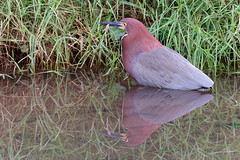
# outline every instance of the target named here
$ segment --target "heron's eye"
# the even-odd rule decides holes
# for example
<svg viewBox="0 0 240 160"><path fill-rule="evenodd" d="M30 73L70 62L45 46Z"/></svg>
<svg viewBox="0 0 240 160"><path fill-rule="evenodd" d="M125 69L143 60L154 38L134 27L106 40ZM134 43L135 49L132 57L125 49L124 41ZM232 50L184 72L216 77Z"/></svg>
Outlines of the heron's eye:
<svg viewBox="0 0 240 160"><path fill-rule="evenodd" d="M123 24L125 27L127 25L124 21Z"/></svg>

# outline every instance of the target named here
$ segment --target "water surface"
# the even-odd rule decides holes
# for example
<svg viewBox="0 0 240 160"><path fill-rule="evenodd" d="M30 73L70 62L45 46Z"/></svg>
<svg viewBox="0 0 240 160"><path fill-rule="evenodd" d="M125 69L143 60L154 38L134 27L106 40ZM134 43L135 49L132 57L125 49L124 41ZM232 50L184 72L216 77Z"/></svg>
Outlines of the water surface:
<svg viewBox="0 0 240 160"><path fill-rule="evenodd" d="M238 78L222 78L216 80L212 92L180 91L165 90L153 88L148 88L140 86L129 87L109 80L101 76L94 77L81 74L75 75L67 74L63 76L41 75L29 77L23 77L14 80L8 79L1 79L0 84L1 130L0 153L1 159L53 159L175 159L238 159L240 155L239 112L240 87Z"/></svg>

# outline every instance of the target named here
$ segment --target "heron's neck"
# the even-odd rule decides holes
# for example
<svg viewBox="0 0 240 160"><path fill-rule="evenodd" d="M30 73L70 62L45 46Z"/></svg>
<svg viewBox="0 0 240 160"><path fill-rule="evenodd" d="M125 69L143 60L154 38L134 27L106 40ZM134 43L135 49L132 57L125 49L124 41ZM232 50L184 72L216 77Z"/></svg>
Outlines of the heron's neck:
<svg viewBox="0 0 240 160"><path fill-rule="evenodd" d="M134 78L135 78L132 72L132 66L135 57L142 53L146 54L150 53L153 49L164 46L157 40L147 31L148 32L144 34L142 33L129 33L125 35L122 39L121 43L122 53L123 63L125 68L130 75L131 76Z"/></svg>

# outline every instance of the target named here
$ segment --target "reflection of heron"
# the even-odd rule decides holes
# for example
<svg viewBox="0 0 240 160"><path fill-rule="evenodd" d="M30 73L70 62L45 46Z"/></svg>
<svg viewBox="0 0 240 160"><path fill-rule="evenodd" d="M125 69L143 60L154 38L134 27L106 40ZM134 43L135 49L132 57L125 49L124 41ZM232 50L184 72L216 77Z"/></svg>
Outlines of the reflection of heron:
<svg viewBox="0 0 240 160"><path fill-rule="evenodd" d="M160 125L173 120L188 113L189 112L205 104L210 101L213 97L211 93L207 92L192 91L174 90L167 90L155 88L145 87L135 87L127 92L123 104L123 123L127 130L128 130L126 134L113 134L109 132L108 136L124 140L128 145L136 145L140 144L146 140L150 136L152 132L156 130Z"/></svg>
<svg viewBox="0 0 240 160"><path fill-rule="evenodd" d="M141 22L135 19L131 18L125 18L118 22L102 22L99 24L115 27L126 30L127 34L123 37L121 42L123 61L124 66L127 72L136 80L141 84L145 86L150 86L154 87L174 89L189 90L212 87L214 82L205 74L193 65L186 59L178 53L162 45L159 41L155 39Z"/></svg>

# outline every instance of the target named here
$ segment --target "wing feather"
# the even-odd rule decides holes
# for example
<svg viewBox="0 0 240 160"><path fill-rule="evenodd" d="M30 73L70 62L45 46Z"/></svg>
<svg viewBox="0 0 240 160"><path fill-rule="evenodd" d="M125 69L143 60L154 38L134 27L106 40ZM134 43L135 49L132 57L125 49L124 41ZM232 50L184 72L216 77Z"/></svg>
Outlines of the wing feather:
<svg viewBox="0 0 240 160"><path fill-rule="evenodd" d="M147 86L151 86L163 88L178 89L186 90L189 89L198 89L203 87L208 88L212 86L213 82L209 77L197 68L191 64L191 63L178 53L166 47L163 47L156 49L150 53L142 53L137 56L134 61L133 66L133 72L135 76L137 81L141 84Z"/></svg>

